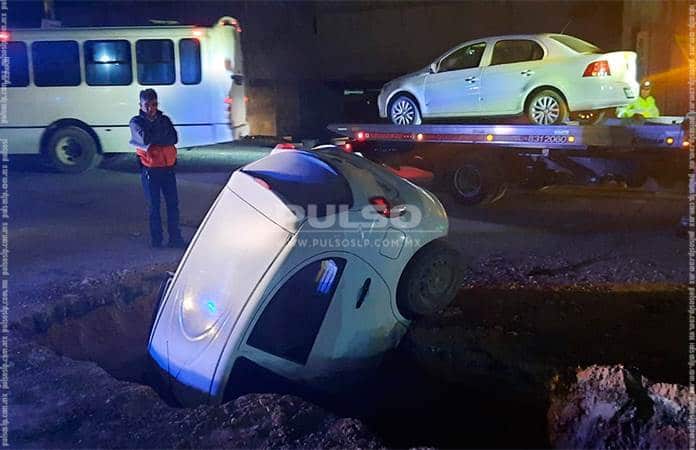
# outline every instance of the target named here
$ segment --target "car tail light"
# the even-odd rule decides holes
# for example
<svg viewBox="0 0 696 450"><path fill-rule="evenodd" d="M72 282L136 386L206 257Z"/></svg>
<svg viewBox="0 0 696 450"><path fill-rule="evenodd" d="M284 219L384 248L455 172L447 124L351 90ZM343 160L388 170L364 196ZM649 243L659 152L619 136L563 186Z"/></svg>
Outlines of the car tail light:
<svg viewBox="0 0 696 450"><path fill-rule="evenodd" d="M270 185L265 181L263 179L254 177L255 178L253 178L255 182L264 188L268 190L272 190Z"/></svg>
<svg viewBox="0 0 696 450"><path fill-rule="evenodd" d="M233 103L233 98L227 97L224 99L224 103L229 105Z"/></svg>
<svg viewBox="0 0 696 450"><path fill-rule="evenodd" d="M0 32L0 41L9 41L10 39L10 34L9 32L3 31L4 32Z"/></svg>
<svg viewBox="0 0 696 450"><path fill-rule="evenodd" d="M358 131L355 136L356 136L356 140L361 141L362 141L366 140L367 136L367 134L366 133L362 131Z"/></svg>
<svg viewBox="0 0 696 450"><path fill-rule="evenodd" d="M352 153L353 148L351 143L350 142L346 142L344 145L344 151L348 153Z"/></svg>
<svg viewBox="0 0 696 450"><path fill-rule="evenodd" d="M608 61L604 60L600 60L589 64L584 72L583 77L597 77L610 76L611 73Z"/></svg>
<svg viewBox="0 0 696 450"><path fill-rule="evenodd" d="M391 206L388 200L381 196L377 196L369 199L370 204L374 207L377 212L385 217L389 218L391 213Z"/></svg>

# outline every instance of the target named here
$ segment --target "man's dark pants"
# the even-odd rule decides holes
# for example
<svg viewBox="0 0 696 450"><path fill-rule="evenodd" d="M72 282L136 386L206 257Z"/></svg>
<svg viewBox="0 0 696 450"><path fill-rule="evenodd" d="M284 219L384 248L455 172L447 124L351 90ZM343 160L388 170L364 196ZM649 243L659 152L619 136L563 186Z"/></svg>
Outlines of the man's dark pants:
<svg viewBox="0 0 696 450"><path fill-rule="evenodd" d="M160 210L160 192L164 195L167 212L167 223L169 242L174 242L182 240L181 233L179 227L179 219L178 198L175 172L173 167L157 168L152 168L142 167L141 172L141 178L146 200L149 206L149 222L151 242L154 245L161 244L163 239Z"/></svg>

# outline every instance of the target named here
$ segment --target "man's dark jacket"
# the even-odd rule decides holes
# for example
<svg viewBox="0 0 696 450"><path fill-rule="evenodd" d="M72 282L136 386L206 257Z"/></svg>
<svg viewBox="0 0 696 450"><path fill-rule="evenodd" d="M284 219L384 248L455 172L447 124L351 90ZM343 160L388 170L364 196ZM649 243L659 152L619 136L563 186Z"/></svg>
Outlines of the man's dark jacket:
<svg viewBox="0 0 696 450"><path fill-rule="evenodd" d="M154 120L150 120L144 112L140 111L138 115L133 117L130 121L131 138L130 144L136 147L136 151L142 164L146 167L152 168L159 167L172 167L176 162L176 149L175 145L178 141L178 135L170 119L160 111L158 110Z"/></svg>

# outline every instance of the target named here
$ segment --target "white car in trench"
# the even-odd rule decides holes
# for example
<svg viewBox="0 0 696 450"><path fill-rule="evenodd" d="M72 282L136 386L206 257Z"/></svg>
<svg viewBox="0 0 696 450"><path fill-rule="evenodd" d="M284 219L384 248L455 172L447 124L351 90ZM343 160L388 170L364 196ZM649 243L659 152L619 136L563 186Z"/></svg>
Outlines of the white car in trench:
<svg viewBox="0 0 696 450"><path fill-rule="evenodd" d="M234 172L205 217L175 273L163 285L154 315L148 352L171 384L173 393L180 403L219 402L243 391L246 382L272 376L326 389L378 364L384 352L397 346L412 319L437 312L452 301L459 287L458 255L442 240L448 233L448 218L442 205L434 195L365 159L334 147L315 151L277 151Z"/></svg>
<svg viewBox="0 0 696 450"><path fill-rule="evenodd" d="M526 116L532 124L545 125L559 124L571 119L594 122L600 120L605 112L630 103L638 95L638 84L636 80L636 53L631 51L603 52L594 45L572 36L561 34L530 34L492 37L472 40L461 44L447 51L427 67L389 82L383 86L378 98L379 115L395 124L404 125L420 124L423 119L439 119L465 117Z"/></svg>

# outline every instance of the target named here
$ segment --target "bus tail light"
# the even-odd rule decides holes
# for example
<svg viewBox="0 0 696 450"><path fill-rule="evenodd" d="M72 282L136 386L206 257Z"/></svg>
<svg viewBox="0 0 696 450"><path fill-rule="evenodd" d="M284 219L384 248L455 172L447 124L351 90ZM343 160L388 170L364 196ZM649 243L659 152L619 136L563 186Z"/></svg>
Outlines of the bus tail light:
<svg viewBox="0 0 696 450"><path fill-rule="evenodd" d="M243 32L242 31L241 25L237 19L229 17L225 17L220 20L219 25L224 26L230 26L234 28L239 33Z"/></svg>
<svg viewBox="0 0 696 450"><path fill-rule="evenodd" d="M589 64L586 68L583 74L583 77L597 77L610 76L611 73L608 61L604 60L600 60Z"/></svg>

